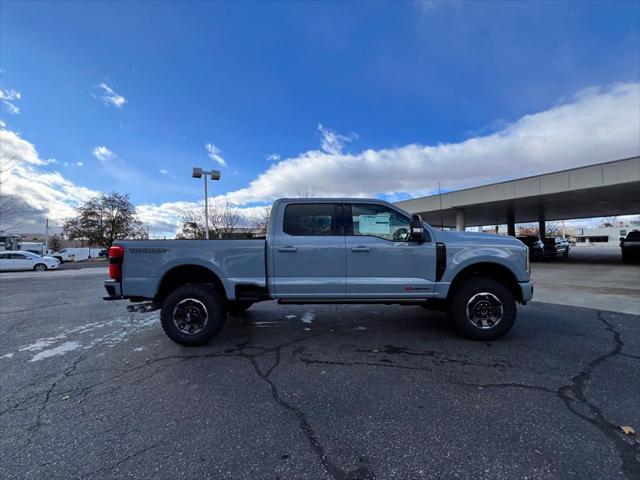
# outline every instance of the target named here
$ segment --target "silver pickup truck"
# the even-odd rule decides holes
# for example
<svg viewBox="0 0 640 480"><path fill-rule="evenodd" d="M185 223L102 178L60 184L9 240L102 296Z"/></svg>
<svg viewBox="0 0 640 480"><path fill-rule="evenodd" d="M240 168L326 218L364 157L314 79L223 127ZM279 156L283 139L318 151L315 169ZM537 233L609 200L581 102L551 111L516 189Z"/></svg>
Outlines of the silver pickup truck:
<svg viewBox="0 0 640 480"><path fill-rule="evenodd" d="M412 215L387 202L374 199L312 199L279 199L273 204L265 240L164 240L120 241L109 250L109 267L111 280L106 282L107 300L127 299L147 303L130 309L161 309L161 324L166 334L177 343L190 346L206 344L219 332L228 314L239 315L258 301L275 300L282 304L361 304L368 303L422 305L437 302L445 305L451 322L460 334L470 339L489 340L499 338L509 331L516 319L516 301L524 305L533 295L527 247L516 238L478 233L439 231L422 222L418 215Z"/></svg>

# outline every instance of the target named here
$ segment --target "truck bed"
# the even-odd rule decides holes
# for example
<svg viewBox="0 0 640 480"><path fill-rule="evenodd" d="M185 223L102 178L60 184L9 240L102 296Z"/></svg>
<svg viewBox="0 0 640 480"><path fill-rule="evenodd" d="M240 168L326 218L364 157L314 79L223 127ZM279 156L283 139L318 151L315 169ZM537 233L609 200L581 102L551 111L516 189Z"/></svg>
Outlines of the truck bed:
<svg viewBox="0 0 640 480"><path fill-rule="evenodd" d="M204 267L212 271L220 278L229 299L235 299L236 285L240 284L266 288L265 251L266 240L138 240L118 241L117 244L125 248L123 267L122 295L130 297L153 298L158 290L161 280L174 269L195 266Z"/></svg>

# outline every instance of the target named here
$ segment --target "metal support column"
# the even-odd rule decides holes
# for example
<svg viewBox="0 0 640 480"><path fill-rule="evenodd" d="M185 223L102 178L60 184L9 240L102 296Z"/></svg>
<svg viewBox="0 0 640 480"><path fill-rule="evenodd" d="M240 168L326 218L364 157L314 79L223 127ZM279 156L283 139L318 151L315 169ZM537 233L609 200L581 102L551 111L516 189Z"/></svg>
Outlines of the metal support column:
<svg viewBox="0 0 640 480"><path fill-rule="evenodd" d="M459 231L465 231L465 213L463 209L460 209L456 211L456 230Z"/></svg>
<svg viewBox="0 0 640 480"><path fill-rule="evenodd" d="M510 210L507 214L507 232L509 236L511 236L515 237L516 234L515 229L515 219L514 212Z"/></svg>

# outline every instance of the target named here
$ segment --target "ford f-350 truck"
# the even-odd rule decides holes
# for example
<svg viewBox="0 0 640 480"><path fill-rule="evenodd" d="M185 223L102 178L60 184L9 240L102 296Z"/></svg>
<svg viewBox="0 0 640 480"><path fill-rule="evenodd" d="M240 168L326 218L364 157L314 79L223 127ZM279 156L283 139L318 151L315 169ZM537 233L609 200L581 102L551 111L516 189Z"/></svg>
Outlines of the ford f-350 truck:
<svg viewBox="0 0 640 480"><path fill-rule="evenodd" d="M510 330L516 318L516 302L526 304L533 296L527 247L515 238L488 234L437 230L394 205L377 199L311 199L278 199L272 206L266 239L228 240L142 240L120 241L109 250L109 269L111 280L106 282L107 300L127 299L133 302L148 302L140 308L161 308L161 324L166 334L177 343L190 346L207 344L220 330L229 314L238 315L258 301L275 300L282 304L359 304L367 303L425 305L429 302L444 303L453 326L464 337L480 340L498 339Z"/></svg>

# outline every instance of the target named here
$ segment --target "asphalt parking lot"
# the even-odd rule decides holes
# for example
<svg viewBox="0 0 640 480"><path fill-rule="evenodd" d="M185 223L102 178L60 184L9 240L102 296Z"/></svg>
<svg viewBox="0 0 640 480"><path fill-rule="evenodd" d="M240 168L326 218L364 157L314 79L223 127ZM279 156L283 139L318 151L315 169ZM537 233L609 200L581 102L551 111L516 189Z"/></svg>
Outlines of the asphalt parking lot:
<svg viewBox="0 0 640 480"><path fill-rule="evenodd" d="M186 349L170 342L159 329L158 312L128 314L121 302L102 302L104 268L70 272L19 272L0 276L0 462L3 478L240 478L259 479L558 478L640 478L640 443L637 435L624 435L621 426L640 430L640 316L612 311L536 302L520 307L517 324L507 337L490 343L464 341L452 334L442 313L417 307L379 306L279 306L272 301L256 305L240 318L230 318L220 337L206 347ZM554 279L547 263L534 267L534 278Z"/></svg>

